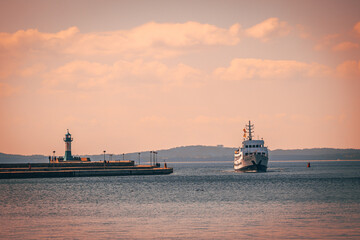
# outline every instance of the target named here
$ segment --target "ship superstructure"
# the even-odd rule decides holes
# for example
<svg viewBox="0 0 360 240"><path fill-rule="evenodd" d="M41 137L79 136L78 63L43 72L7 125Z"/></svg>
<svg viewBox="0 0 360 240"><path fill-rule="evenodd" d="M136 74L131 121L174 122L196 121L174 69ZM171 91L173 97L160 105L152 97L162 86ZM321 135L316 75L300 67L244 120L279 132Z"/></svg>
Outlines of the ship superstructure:
<svg viewBox="0 0 360 240"><path fill-rule="evenodd" d="M245 172L249 171L262 172L266 172L268 163L268 149L264 144L264 140L253 140L254 126L249 120L249 122L244 129L244 139L240 148L235 151L234 156L234 167L235 171L241 171Z"/></svg>

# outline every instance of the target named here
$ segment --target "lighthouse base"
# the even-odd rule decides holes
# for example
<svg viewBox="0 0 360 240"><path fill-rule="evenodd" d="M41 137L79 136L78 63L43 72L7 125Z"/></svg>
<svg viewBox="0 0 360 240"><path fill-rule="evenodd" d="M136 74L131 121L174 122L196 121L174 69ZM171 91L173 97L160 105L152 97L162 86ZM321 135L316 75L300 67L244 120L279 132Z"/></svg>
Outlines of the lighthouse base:
<svg viewBox="0 0 360 240"><path fill-rule="evenodd" d="M71 151L65 151L64 161L73 161L74 159L72 155L71 156Z"/></svg>

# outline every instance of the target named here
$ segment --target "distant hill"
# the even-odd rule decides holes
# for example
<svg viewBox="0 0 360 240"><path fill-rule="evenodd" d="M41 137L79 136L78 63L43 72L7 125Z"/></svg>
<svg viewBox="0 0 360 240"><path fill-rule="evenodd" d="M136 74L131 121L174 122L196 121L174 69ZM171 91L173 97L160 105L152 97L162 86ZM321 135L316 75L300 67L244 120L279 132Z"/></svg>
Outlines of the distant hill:
<svg viewBox="0 0 360 240"><path fill-rule="evenodd" d="M351 160L360 159L360 149L343 149L323 148L315 148L311 149L280 150L282 149L276 150L272 150L270 153L270 159L277 160L334 160L338 159L347 160Z"/></svg>
<svg viewBox="0 0 360 240"><path fill-rule="evenodd" d="M233 161L233 154L236 148L231 148L220 146L203 146L200 145L196 146L186 146L157 151L159 161L175 162L198 161ZM338 160L336 159L349 160L360 159L360 149L344 149L322 148L314 148L312 149L306 149L284 150L278 149L269 151L270 160ZM150 156L150 152L141 152L141 159L145 161L149 160ZM135 153L124 155L129 157L129 159L136 160L138 159L138 153Z"/></svg>
<svg viewBox="0 0 360 240"><path fill-rule="evenodd" d="M163 150L157 150L157 158L159 162L165 161L169 162L198 161L225 161L232 160L233 156L232 155L235 149L236 148L228 148L221 146L202 146L185 146L179 147ZM141 162L146 162L150 160L150 151L144 151L140 153ZM124 157L126 159L134 160L137 162L139 157L137 152L133 153L126 153ZM83 157L90 157L94 161L103 160L105 156L101 155L87 155ZM114 154L112 157L113 160L122 160L123 158L122 154ZM106 155L106 159L109 159L109 155Z"/></svg>
<svg viewBox="0 0 360 240"><path fill-rule="evenodd" d="M214 146L203 146L200 145L196 146L185 146L162 150L158 150L157 158L159 162L182 162L205 161L232 161L235 148L222 147L222 145ZM279 149L270 151L270 160L334 160L338 159L345 160L349 160L360 159L360 149L344 149L322 148L315 148L311 149L303 149L285 150ZM25 163L48 162L48 156L38 155L25 156L23 155L16 155L0 153L0 163ZM127 160L134 160L137 162L139 156L137 152L135 153L128 153L123 157ZM149 151L145 152L140 152L141 162L148 162L150 159L150 155ZM97 155L80 155L83 157L89 157L93 161L99 161L104 159L102 154ZM111 158L114 160L122 160L122 154L114 154ZM107 154L105 159L109 160L110 156Z"/></svg>

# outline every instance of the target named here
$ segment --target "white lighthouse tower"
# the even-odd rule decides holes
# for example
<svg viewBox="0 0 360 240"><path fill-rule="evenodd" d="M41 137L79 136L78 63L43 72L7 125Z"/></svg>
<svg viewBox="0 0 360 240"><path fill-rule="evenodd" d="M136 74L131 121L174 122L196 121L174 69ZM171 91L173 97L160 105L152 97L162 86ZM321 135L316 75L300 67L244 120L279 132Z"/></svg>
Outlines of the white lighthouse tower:
<svg viewBox="0 0 360 240"><path fill-rule="evenodd" d="M64 161L69 161L73 160L73 157L71 153L71 142L73 141L73 137L72 139L70 132L69 134L69 129L67 129L67 134L65 134L65 138L63 138L63 139L65 143L65 152Z"/></svg>

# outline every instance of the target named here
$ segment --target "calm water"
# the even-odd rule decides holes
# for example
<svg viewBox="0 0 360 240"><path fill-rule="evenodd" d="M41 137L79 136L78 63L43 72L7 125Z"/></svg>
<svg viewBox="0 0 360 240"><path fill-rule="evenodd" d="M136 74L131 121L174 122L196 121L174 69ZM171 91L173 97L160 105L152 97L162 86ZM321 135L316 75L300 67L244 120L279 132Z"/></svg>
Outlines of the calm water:
<svg viewBox="0 0 360 240"><path fill-rule="evenodd" d="M306 168L306 162L271 162L268 173L237 173L232 170L232 163L193 163L189 164L177 163L168 164L174 168L175 174L164 176L94 177L85 178L25 179L0 180L0 238L7 239L189 239L360 239L360 161L331 161L321 162L311 161L311 168Z"/></svg>

